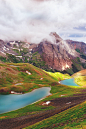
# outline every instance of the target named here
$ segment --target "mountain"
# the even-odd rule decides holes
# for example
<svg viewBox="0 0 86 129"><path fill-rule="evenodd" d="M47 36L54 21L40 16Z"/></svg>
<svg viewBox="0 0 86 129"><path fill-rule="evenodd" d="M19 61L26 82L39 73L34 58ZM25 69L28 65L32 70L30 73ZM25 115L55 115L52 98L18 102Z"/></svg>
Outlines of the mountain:
<svg viewBox="0 0 86 129"><path fill-rule="evenodd" d="M80 53L86 54L86 44L83 42L74 41L70 40L66 40L66 41L72 48L73 49L74 49Z"/></svg>
<svg viewBox="0 0 86 129"><path fill-rule="evenodd" d="M71 48L66 41L62 40L56 33L52 33L52 37L53 36L55 40L54 39L54 43L50 42L51 41L43 40L35 49L34 47L33 52L38 52L42 57L42 58L46 63L50 69L55 69L60 71L64 70L68 68L71 68L72 62L71 60L79 56L79 52L78 54L74 49L71 49Z"/></svg>
<svg viewBox="0 0 86 129"><path fill-rule="evenodd" d="M86 69L86 45L85 43L69 40L63 40L59 35L54 32L51 32L50 35L51 38L47 40L48 39L44 39L38 44L33 43L33 44L27 42L17 41L13 41L5 42L1 40L0 41L1 45L2 44L0 48L0 60L3 62L8 62L21 63L21 62L25 63L30 63L36 66L46 70L53 71L62 71L60 72L72 74L76 72L84 69L85 67Z"/></svg>
<svg viewBox="0 0 86 129"><path fill-rule="evenodd" d="M73 46L75 45L71 43L71 44L67 41L65 41L58 35L54 32L55 33L50 33L50 34L52 37L53 41L49 41L46 39L45 38L42 42L37 45L37 47L33 48L33 53L36 54L37 51L37 54L40 54L41 58L45 63L46 65L47 63L48 69L50 69L56 71L62 71L67 72L71 74L73 74L73 73L83 69L83 68L82 64L86 64L85 62L86 60L81 57L81 53L78 52L78 49L80 48L76 47L77 48L76 50ZM83 43L81 49L82 52L83 50L83 46L85 49L86 45L86 44ZM32 61L34 60L33 56L32 59L31 57ZM37 58L37 57L35 54L36 60ZM86 52L85 50L84 53Z"/></svg>

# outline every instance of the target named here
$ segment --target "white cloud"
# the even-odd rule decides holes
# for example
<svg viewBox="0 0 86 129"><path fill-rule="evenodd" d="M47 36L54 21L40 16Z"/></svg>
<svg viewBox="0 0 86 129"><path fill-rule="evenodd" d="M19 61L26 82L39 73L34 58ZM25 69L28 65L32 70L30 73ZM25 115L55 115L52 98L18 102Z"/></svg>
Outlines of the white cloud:
<svg viewBox="0 0 86 129"><path fill-rule="evenodd" d="M76 33L84 34L85 32L84 30L80 30L74 29L74 27L85 26L86 26L86 12L85 14L86 8L86 1L84 0L14 0L0 0L0 38L4 40L26 40L29 42L39 43L43 38L48 37L49 33L53 31L54 31L61 35L64 39L68 38L69 40L69 35L74 33L78 34ZM86 42L86 40L85 35L83 38L83 36L79 38L75 37L74 37L76 40L80 40L84 41L84 38ZM71 37L72 40L74 38L72 37Z"/></svg>

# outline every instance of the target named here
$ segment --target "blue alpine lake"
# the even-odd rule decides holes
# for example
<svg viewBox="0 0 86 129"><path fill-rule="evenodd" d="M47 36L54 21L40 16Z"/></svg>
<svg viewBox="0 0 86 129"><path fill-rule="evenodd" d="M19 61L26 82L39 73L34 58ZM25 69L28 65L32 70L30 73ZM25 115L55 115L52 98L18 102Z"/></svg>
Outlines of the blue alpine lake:
<svg viewBox="0 0 86 129"><path fill-rule="evenodd" d="M59 82L62 84L70 86L79 86L74 82L74 78L69 78L71 79L67 79Z"/></svg>
<svg viewBox="0 0 86 129"><path fill-rule="evenodd" d="M50 93L50 87L44 87L34 90L31 92L24 94L17 95L17 94L2 95L0 95L0 114L15 110L23 107L33 103L49 95Z"/></svg>

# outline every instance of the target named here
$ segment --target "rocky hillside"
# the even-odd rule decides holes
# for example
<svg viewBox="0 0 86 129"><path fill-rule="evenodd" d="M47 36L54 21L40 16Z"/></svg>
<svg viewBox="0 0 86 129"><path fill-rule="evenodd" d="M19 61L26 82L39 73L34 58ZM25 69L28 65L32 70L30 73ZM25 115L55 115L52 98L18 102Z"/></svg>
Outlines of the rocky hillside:
<svg viewBox="0 0 86 129"><path fill-rule="evenodd" d="M43 40L37 47L33 49L33 52L38 52L41 56L42 58L46 63L50 69L53 69L61 71L68 69L66 68L71 68L72 66L72 62L71 60L77 57L79 57L79 53L78 53L73 49L71 49L71 48L66 41L62 40L56 33L52 33L52 37L53 36L55 40L54 40L55 42L53 43L46 40Z"/></svg>
<svg viewBox="0 0 86 129"><path fill-rule="evenodd" d="M74 48L77 52L81 53L86 54L86 44L83 42L74 41L70 40L66 40L66 41L70 46L70 48L71 46L73 50Z"/></svg>
<svg viewBox="0 0 86 129"><path fill-rule="evenodd" d="M78 47L76 47L76 50L73 46L75 45L71 43L71 44L67 41L65 41L55 33L51 33L50 35L52 36L53 40L52 42L51 40L51 42L46 39L44 39L41 43L36 46L38 47L33 48L33 53L37 54L35 53L38 52L40 54L41 58L47 65L49 69L57 71L62 71L67 72L71 74L80 70L84 68L82 67L85 66L85 61L86 61L84 57L83 59L80 52L78 52ZM86 44L83 43L82 48L81 46L81 51L83 51L83 46L83 44L85 48L86 46ZM35 56L36 58L36 55ZM33 61L33 58L32 59Z"/></svg>
<svg viewBox="0 0 86 129"><path fill-rule="evenodd" d="M3 62L7 62L22 63L20 62L26 63L30 63L36 66L46 70L55 71L68 72L69 74L73 74L73 73L83 69L84 68L86 68L86 45L85 43L77 42L69 40L64 41L59 35L54 32L53 32L49 34L51 36L50 40L44 39L38 44L33 43L33 44L27 42L17 41L13 41L5 42L1 40L0 41L0 60Z"/></svg>

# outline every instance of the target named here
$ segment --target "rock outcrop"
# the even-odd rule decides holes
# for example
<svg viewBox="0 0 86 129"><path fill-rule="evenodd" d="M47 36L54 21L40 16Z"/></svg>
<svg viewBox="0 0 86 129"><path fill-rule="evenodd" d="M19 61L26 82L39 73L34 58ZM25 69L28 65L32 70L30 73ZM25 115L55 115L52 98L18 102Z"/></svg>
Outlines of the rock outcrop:
<svg viewBox="0 0 86 129"><path fill-rule="evenodd" d="M80 50L80 53L86 54L86 44L83 42L74 41L70 40L66 40L66 41L70 46L71 48L75 50L78 49Z"/></svg>
<svg viewBox="0 0 86 129"><path fill-rule="evenodd" d="M78 53L73 49L70 47L68 43L61 38L60 37L60 36L55 33L54 33L49 34L53 37L53 42L52 42L45 40L43 40L40 44L39 43L37 47L33 49L33 52L37 52L38 50L38 52L41 56L42 58L46 63L50 69L54 69L62 71L68 69L66 68L71 68L72 62L71 60L79 56L79 53Z"/></svg>
<svg viewBox="0 0 86 129"><path fill-rule="evenodd" d="M46 39L44 39L38 44L33 43L33 44L27 42L17 41L11 41L7 42L7 43L1 40L0 41L0 56L4 56L7 58L1 58L1 61L6 61L8 58L8 62L10 59L10 61L15 63L16 62L23 62L30 63L34 65L43 69L48 70L50 69L54 71L63 71L71 68L72 75L74 71L75 72L76 72L83 69L84 68L86 68L86 44L82 42L73 41L71 40L64 40L55 32L51 32L50 35L50 40L48 36L48 40Z"/></svg>

